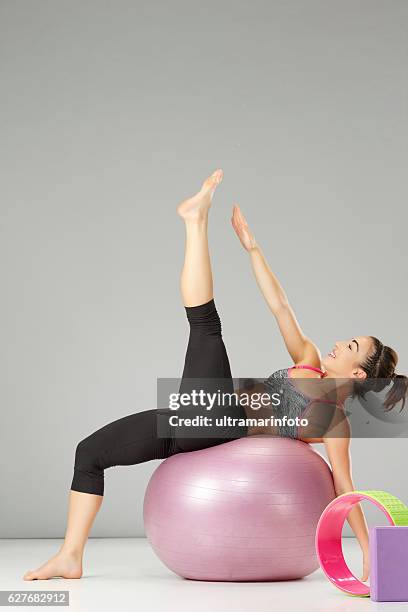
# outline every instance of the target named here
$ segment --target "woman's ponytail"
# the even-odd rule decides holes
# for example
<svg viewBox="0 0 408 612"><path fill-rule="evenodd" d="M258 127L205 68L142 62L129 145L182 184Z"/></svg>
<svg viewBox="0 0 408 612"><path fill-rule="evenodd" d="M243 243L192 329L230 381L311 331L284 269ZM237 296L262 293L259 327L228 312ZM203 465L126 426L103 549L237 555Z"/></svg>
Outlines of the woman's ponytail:
<svg viewBox="0 0 408 612"><path fill-rule="evenodd" d="M400 413L402 411L405 405L408 388L408 377L404 375L400 374L394 374L392 377L393 381L392 386L390 390L387 394L383 405L385 410L387 411L391 410L394 406L402 400L402 405L399 411Z"/></svg>
<svg viewBox="0 0 408 612"><path fill-rule="evenodd" d="M385 345L376 337L370 336L373 343L373 349L360 366L367 373L367 378L362 381L354 381L353 397L358 396L364 398L365 394L370 390L379 392L389 385L389 381L392 380L392 387L387 393L385 400L383 404L384 410L389 411L402 400L402 405L399 411L400 413L405 406L408 389L408 377L401 374L396 374L395 369L398 362L398 356L395 350L390 347Z"/></svg>

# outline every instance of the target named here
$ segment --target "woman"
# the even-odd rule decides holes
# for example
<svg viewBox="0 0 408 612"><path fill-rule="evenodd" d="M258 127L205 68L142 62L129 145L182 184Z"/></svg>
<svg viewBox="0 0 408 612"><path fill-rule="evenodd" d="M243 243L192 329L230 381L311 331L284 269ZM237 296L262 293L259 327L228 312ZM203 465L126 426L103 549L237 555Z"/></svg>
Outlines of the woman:
<svg viewBox="0 0 408 612"><path fill-rule="evenodd" d="M131 465L154 459L162 459L177 453L201 449L247 435L263 433L294 436L307 442L325 442L333 472L336 495L354 489L351 474L349 456L349 437L344 435L346 419L337 419L342 431L342 437L311 438L298 430L295 434L282 430L251 428L235 425L212 433L212 438L198 428L195 434L169 426L169 409L145 411L123 417L101 428L80 442L76 448L74 472L69 498L68 520L64 542L58 552L41 567L24 575L24 580L47 579L51 577L80 578L82 574L82 557L88 535L103 499L104 491L104 469L116 465ZM193 379L200 378L208 391L215 389L215 381L224 380L223 390L231 392L233 388L229 361L222 338L220 321L213 299L213 284L207 237L208 213L216 187L222 181L222 170L216 170L203 184L199 192L179 205L178 212L185 222L186 232L185 260L181 276L181 293L190 327L190 333L180 391L187 392L194 387ZM396 353L372 337L356 337L349 341L339 341L329 355L322 359L317 348L301 331L283 290L268 266L238 207L234 207L232 224L244 248L249 252L256 279L269 306L276 318L288 350L295 365L290 371L292 378L323 377L363 379L368 376L384 377L393 376L397 360ZM349 522L359 541L364 557L363 579L368 578L368 541L367 528L361 509L357 507L350 513ZM238 405L215 407L223 413L244 418L248 413L239 402ZM407 379L403 376L404 381L392 398L398 402ZM158 432L159 420L167 430L167 435ZM273 374L278 378L285 377L286 369ZM297 399L306 397L298 391Z"/></svg>

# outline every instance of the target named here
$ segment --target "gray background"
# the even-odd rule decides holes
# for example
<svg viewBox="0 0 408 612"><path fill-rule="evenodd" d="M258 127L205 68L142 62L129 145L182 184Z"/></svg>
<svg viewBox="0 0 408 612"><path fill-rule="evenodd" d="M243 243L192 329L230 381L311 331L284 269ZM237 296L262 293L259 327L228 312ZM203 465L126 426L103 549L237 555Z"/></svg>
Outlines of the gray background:
<svg viewBox="0 0 408 612"><path fill-rule="evenodd" d="M238 201L290 299L302 327L326 353L337 339L373 333L400 352L399 372L408 372L406 311L407 101L408 3L402 0L214 1L2 1L0 7L1 85L1 366L1 537L60 537L64 535L67 503L76 444L91 432L116 418L155 406L156 377L180 376L187 338L187 327L179 293L179 275L183 257L184 229L174 210L179 200L195 192L207 174L221 166L226 174L211 213L210 235L217 302L224 324L224 335L235 376L261 376L291 364L278 329L258 291L245 254L233 233L229 222L232 203ZM114 468L105 473L105 501L91 534L95 536L143 535L142 504L146 482L158 462L143 465ZM384 488L408 502L406 463L407 439L353 440L353 465L356 488Z"/></svg>

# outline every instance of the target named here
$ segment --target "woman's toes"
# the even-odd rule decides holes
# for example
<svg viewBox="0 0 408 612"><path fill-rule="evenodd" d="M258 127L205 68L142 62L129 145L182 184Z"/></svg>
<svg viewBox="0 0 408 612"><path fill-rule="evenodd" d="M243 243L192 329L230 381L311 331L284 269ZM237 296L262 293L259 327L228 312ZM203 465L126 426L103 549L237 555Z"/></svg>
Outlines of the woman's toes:
<svg viewBox="0 0 408 612"><path fill-rule="evenodd" d="M30 570L26 572L23 577L24 580L29 580L33 579L33 573L35 573L31 570Z"/></svg>
<svg viewBox="0 0 408 612"><path fill-rule="evenodd" d="M200 191L193 196L185 200L177 207L177 211L180 216L186 220L189 219L198 219L206 215L211 204L213 194L217 186L221 182L223 175L223 170L218 169L204 181L200 190Z"/></svg>
<svg viewBox="0 0 408 612"><path fill-rule="evenodd" d="M216 187L221 182L223 177L223 173L222 169L217 169L216 171L205 180L202 186L202 190L207 190Z"/></svg>
<svg viewBox="0 0 408 612"><path fill-rule="evenodd" d="M27 581L28 580L32 580L39 579L39 575L38 571L34 570L30 570L24 575L23 579Z"/></svg>

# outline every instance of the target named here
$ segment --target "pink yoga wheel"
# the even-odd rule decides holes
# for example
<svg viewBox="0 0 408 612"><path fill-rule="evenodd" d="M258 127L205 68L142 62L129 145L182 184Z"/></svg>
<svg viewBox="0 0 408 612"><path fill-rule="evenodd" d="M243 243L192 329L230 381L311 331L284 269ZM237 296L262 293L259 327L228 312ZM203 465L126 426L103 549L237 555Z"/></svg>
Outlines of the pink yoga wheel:
<svg viewBox="0 0 408 612"><path fill-rule="evenodd" d="M352 574L346 563L343 555L341 538L343 525L351 509L358 503L364 500L368 500L375 504L385 515L391 525L408 526L408 507L396 497L383 491L370 490L368 491L356 491L341 495L328 504L320 518L317 527L315 544L320 565L329 580L339 589L349 594L357 596L369 596L370 592L369 586L361 581Z"/></svg>

